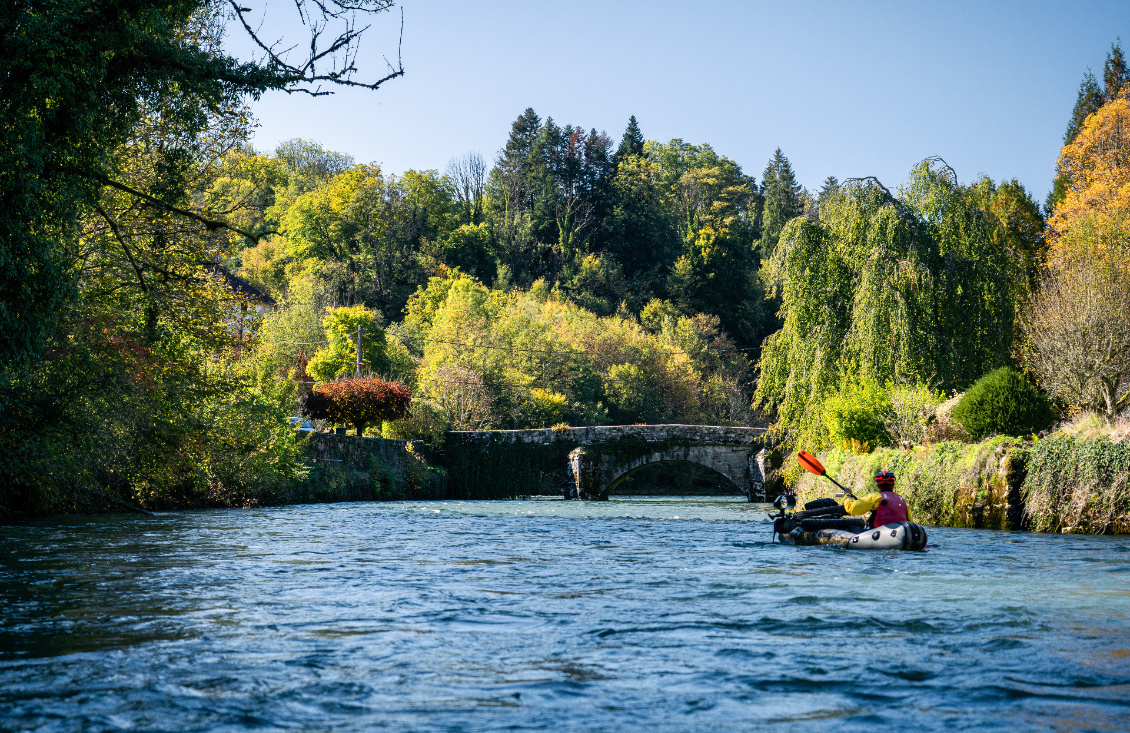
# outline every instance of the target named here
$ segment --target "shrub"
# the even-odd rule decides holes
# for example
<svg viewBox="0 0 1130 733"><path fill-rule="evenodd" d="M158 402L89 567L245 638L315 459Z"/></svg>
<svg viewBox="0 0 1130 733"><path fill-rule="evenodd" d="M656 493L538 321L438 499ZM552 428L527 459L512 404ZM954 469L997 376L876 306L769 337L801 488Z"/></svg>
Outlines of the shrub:
<svg viewBox="0 0 1130 733"><path fill-rule="evenodd" d="M891 409L888 391L873 380L864 378L849 384L840 392L825 400L823 418L831 440L836 447L848 447L852 450L865 452L878 446L890 444L891 438L884 424L884 417Z"/></svg>
<svg viewBox="0 0 1130 733"><path fill-rule="evenodd" d="M896 443L922 443L926 442L928 426L934 421L937 408L945 398L924 384L913 382L887 385L889 407L883 416L884 428Z"/></svg>
<svg viewBox="0 0 1130 733"><path fill-rule="evenodd" d="M391 382L372 377L356 379L346 379L317 386L314 391L304 398L301 405L304 416L314 419L323 419L338 423L352 424L356 427L358 436L363 434L364 427L368 424L404 418L409 414L412 398L408 388L398 382Z"/></svg>
<svg viewBox="0 0 1130 733"><path fill-rule="evenodd" d="M953 419L963 426L973 440L980 440L987 436L996 434L1020 436L1037 432L1049 426L1055 420L1050 400L1042 391L1030 383L1020 373L1006 367L991 372L980 379L966 392L954 410Z"/></svg>
<svg viewBox="0 0 1130 733"><path fill-rule="evenodd" d="M930 443L951 442L969 442L969 435L963 426L953 418L953 413L965 393L957 393L936 408L933 421L928 424L926 442Z"/></svg>

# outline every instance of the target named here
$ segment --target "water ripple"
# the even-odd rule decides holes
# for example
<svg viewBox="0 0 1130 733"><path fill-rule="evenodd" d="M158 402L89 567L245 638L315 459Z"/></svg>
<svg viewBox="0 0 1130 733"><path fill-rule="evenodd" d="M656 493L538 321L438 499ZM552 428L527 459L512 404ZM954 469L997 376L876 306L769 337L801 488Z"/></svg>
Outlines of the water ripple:
<svg viewBox="0 0 1130 733"><path fill-rule="evenodd" d="M335 505L121 517L71 518L4 527L0 553L0 730L89 731L395 730L850 731L897 725L900 729L1124 730L1130 707L1130 590L1111 583L1130 568L1130 538L1058 536L930 528L932 547L927 553L864 553L773 545L763 507L717 500L636 499L610 502L440 502Z"/></svg>

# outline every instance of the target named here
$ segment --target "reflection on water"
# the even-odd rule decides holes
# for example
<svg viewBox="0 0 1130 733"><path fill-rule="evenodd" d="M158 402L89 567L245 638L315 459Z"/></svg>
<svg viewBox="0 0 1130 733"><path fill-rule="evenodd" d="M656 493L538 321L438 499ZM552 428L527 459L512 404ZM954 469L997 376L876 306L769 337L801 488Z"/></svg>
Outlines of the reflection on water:
<svg viewBox="0 0 1130 733"><path fill-rule="evenodd" d="M727 730L742 729L818 730L998 728L1013 730L1126 730L1130 704L1130 538L1059 536L932 528L928 553L861 553L771 544L764 506L718 497L695 499L630 497L603 503L550 501L345 504L122 517L71 518L0 528L0 729L53 731L342 730Z"/></svg>

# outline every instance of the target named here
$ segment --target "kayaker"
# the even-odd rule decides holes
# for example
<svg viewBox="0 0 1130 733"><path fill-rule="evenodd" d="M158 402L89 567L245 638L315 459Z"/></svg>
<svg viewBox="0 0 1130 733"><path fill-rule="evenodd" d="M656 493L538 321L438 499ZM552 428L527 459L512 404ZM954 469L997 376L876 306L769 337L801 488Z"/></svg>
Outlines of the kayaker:
<svg viewBox="0 0 1130 733"><path fill-rule="evenodd" d="M844 500L844 508L850 515L862 515L870 513L868 520L868 528L880 527L889 523L911 521L908 506L904 498L894 491L895 474L888 470L879 470L874 478L878 490L861 498L847 496Z"/></svg>

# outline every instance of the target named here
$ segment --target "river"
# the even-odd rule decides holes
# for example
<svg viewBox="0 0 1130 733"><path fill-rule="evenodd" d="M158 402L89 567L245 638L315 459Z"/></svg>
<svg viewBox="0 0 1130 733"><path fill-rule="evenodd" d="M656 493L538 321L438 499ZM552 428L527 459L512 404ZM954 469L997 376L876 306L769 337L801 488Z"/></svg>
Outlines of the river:
<svg viewBox="0 0 1130 733"><path fill-rule="evenodd" d="M73 517L0 527L0 731L496 731L967 730L1125 731L1130 726L1130 537L1063 536L929 527L931 546L924 553L862 553L772 544L764 506L717 498L632 498L600 503L549 501L342 504L136 516Z"/></svg>

